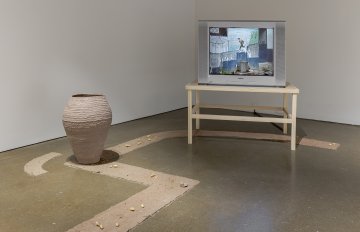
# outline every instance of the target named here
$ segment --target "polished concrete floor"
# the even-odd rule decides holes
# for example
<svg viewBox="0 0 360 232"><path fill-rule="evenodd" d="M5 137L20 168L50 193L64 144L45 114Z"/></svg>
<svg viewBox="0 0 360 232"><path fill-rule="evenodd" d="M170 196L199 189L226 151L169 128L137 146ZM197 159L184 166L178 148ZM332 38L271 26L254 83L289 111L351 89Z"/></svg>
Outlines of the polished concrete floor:
<svg viewBox="0 0 360 232"><path fill-rule="evenodd" d="M290 144L277 142L253 140L209 137L194 138L194 145L187 145L187 138L168 139L129 153L120 158L120 162L162 172L199 180L199 185L133 229L133 231L231 231L260 232L317 231L321 232L360 231L360 127L355 126L298 119L298 135L310 138L340 143L340 147L337 151L303 146L298 146L296 151L290 151ZM50 141L7 152L0 153L0 231L18 231L34 232L65 231L86 220L145 188L141 185L66 167L62 164L73 154L65 137ZM140 136L159 131L186 129L186 109L175 111L113 126L110 131L106 146L112 146ZM279 129L268 123L225 122L215 121L202 121L202 128L210 130L225 130L276 133L281 133ZM38 177L30 177L23 172L25 163L34 158L50 152L58 152L66 155L47 162L44 168L50 172Z"/></svg>

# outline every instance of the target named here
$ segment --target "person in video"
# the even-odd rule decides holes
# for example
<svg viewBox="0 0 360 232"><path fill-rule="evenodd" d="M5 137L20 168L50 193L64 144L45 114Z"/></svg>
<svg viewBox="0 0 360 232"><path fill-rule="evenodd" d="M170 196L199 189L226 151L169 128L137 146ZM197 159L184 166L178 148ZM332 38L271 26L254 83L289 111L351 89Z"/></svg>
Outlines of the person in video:
<svg viewBox="0 0 360 232"><path fill-rule="evenodd" d="M245 41L240 38L238 38L238 40L240 44L239 50L242 51L246 52L245 51L245 47L244 43Z"/></svg>

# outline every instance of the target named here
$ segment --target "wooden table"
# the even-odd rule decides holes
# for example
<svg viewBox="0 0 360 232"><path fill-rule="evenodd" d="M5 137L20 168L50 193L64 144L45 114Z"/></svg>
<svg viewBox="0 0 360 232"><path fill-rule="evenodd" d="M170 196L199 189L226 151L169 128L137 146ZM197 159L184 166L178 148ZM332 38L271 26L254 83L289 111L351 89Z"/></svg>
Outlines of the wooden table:
<svg viewBox="0 0 360 232"><path fill-rule="evenodd" d="M196 129L200 129L200 119L215 120L245 121L258 122L262 122L283 123L283 133L287 135L287 124L291 124L291 150L296 150L296 121L297 101L297 97L299 93L299 89L288 82L286 87L258 87L240 86L206 85L200 85L196 82L193 82L186 85L185 89L187 90L188 100L188 144L192 144L192 119L196 119ZM200 104L200 91L235 92L258 93L266 93L283 94L283 105L278 107L270 106L259 106L237 105L222 105ZM279 111L283 113L283 117L263 117L241 116L224 115L200 114L200 108L211 108L235 110L264 110ZM292 95L291 115L288 110L288 95ZM193 106L192 94L195 90L195 105Z"/></svg>

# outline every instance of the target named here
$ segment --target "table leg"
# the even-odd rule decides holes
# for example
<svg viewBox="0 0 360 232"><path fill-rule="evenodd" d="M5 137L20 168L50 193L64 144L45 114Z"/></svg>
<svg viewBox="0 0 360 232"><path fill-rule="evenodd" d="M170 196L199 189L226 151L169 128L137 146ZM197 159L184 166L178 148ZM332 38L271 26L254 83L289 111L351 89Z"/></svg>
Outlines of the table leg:
<svg viewBox="0 0 360 232"><path fill-rule="evenodd" d="M297 94L292 94L292 108L291 117L292 121L291 136L291 150L295 150L296 148L296 125L297 103Z"/></svg>
<svg viewBox="0 0 360 232"><path fill-rule="evenodd" d="M283 111L284 109L283 117L286 118L287 118L287 113L285 112L288 112L288 95L289 94L285 93L283 95ZM284 123L283 126L283 134L287 134L287 125L288 127L287 123Z"/></svg>
<svg viewBox="0 0 360 232"><path fill-rule="evenodd" d="M196 114L200 114L200 92L196 90L195 100L196 110L197 108ZM200 119L198 118L196 118L196 128L197 130L200 129Z"/></svg>
<svg viewBox="0 0 360 232"><path fill-rule="evenodd" d="M192 144L192 90L188 90L188 144Z"/></svg>

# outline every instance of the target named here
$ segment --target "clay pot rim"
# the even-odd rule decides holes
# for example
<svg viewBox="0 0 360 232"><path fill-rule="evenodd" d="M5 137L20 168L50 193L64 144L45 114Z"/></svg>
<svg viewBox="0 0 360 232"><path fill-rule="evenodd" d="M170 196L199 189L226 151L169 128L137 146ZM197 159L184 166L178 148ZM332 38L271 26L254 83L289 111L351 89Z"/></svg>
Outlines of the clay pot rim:
<svg viewBox="0 0 360 232"><path fill-rule="evenodd" d="M76 95L72 95L72 97L101 97L105 95L100 94L74 94Z"/></svg>

